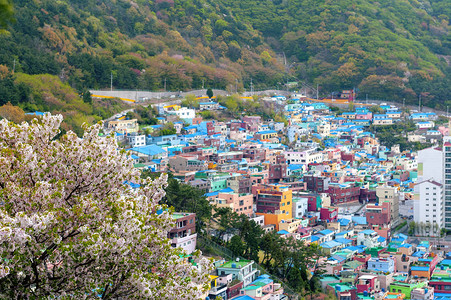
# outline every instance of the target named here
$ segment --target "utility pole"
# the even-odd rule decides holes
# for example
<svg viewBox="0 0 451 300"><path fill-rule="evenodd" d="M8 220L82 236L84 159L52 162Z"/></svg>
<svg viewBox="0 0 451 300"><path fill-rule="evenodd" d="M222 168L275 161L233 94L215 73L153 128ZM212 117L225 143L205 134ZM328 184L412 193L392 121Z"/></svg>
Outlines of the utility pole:
<svg viewBox="0 0 451 300"><path fill-rule="evenodd" d="M112 92L113 88L113 74L111 71L110 85L110 89Z"/></svg>
<svg viewBox="0 0 451 300"><path fill-rule="evenodd" d="M446 117L450 116L449 115L449 106L447 106L447 110Z"/></svg>
<svg viewBox="0 0 451 300"><path fill-rule="evenodd" d="M204 89L204 79L202 79L202 89Z"/></svg>
<svg viewBox="0 0 451 300"><path fill-rule="evenodd" d="M405 107L405 98L403 98L403 110Z"/></svg>
<svg viewBox="0 0 451 300"><path fill-rule="evenodd" d="M318 90L319 86L317 83L316 92L316 100L319 100L319 88Z"/></svg>
<svg viewBox="0 0 451 300"><path fill-rule="evenodd" d="M252 96L254 91L253 88L253 82L251 77L250 87L251 89L251 94Z"/></svg>
<svg viewBox="0 0 451 300"><path fill-rule="evenodd" d="M421 92L419 95L419 106L418 111L421 112Z"/></svg>

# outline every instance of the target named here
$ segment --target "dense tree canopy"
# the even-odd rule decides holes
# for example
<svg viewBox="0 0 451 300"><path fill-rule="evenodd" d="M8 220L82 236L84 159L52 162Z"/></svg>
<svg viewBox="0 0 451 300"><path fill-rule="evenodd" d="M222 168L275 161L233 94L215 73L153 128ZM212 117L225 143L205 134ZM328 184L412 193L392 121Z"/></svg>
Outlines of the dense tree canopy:
<svg viewBox="0 0 451 300"><path fill-rule="evenodd" d="M127 1L60 1L43 0L38 2L28 0L15 3L17 21L9 28L10 34L1 36L2 50L0 54L0 63L11 68L16 61L16 71L32 74L49 73L67 81L79 91L86 88L104 88L109 86L112 73L114 87L124 89L183 90L205 86L230 90L249 89L251 78L255 89L280 87L287 80L297 80L320 85L320 92L325 95L331 92L355 87L363 95L368 94L369 98L379 98L399 100L406 99L406 103L415 101L421 92L428 106L449 105L442 102L450 97L450 74L451 37L449 24L451 8L450 1L436 0L420 2L414 0L398 1L339 0L331 2L326 0L254 1L215 0Z"/></svg>

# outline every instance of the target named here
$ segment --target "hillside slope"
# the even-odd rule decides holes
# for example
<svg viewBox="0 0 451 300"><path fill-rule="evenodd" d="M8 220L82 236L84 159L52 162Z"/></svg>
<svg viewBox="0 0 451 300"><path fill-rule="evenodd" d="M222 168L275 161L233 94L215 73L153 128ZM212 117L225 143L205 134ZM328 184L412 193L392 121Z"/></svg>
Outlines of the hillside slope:
<svg viewBox="0 0 451 300"><path fill-rule="evenodd" d="M113 75L113 87L122 89L175 90L210 87L233 90L237 87L249 89L251 78L255 89L280 86L287 80L298 80L312 84L319 84L324 95L347 88L357 87L362 97L394 99L415 102L421 92L425 104L432 106L451 104L444 101L450 99L451 73L446 61L451 53L451 36L449 22L451 15L451 2L444 0L421 1L413 0L380 1L358 0L275 0L271 1L197 0L104 0L55 1L47 0L25 0L16 3L16 22L9 29L10 34L0 36L0 63L27 74L53 74L82 92L85 88L107 88Z"/></svg>

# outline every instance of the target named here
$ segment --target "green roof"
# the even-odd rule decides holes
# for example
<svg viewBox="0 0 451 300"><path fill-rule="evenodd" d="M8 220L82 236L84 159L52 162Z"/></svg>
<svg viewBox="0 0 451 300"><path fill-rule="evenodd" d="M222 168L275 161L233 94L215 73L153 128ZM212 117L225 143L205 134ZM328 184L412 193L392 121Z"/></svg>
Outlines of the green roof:
<svg viewBox="0 0 451 300"><path fill-rule="evenodd" d="M260 286L250 285L244 288L241 289L243 290L254 290L260 288Z"/></svg>
<svg viewBox="0 0 451 300"><path fill-rule="evenodd" d="M372 300L375 299L370 296L365 296L363 295L365 294L361 293L356 294L358 295L358 299L365 300Z"/></svg>
<svg viewBox="0 0 451 300"><path fill-rule="evenodd" d="M229 261L220 266L222 268L233 268L232 265L233 264L235 264L237 268L242 268L252 262L249 260L241 260L237 262L235 261Z"/></svg>
<svg viewBox="0 0 451 300"><path fill-rule="evenodd" d="M173 215L172 213L172 218L174 219L178 219L186 216L188 215L185 213L174 213Z"/></svg>
<svg viewBox="0 0 451 300"><path fill-rule="evenodd" d="M354 269L359 267L364 264L363 263L358 261L350 261L343 264L344 269L345 268L350 268Z"/></svg>
<svg viewBox="0 0 451 300"><path fill-rule="evenodd" d="M438 281L447 282L451 282L451 278L447 277L434 276L429 280L432 281Z"/></svg>
<svg viewBox="0 0 451 300"><path fill-rule="evenodd" d="M340 280L338 277L334 276L324 276L319 280L322 281L329 281Z"/></svg>
<svg viewBox="0 0 451 300"><path fill-rule="evenodd" d="M335 289L336 289L337 286L340 286L340 290L341 292L348 291L356 289L356 287L350 284L346 283L330 283L332 284L327 284L331 287Z"/></svg>

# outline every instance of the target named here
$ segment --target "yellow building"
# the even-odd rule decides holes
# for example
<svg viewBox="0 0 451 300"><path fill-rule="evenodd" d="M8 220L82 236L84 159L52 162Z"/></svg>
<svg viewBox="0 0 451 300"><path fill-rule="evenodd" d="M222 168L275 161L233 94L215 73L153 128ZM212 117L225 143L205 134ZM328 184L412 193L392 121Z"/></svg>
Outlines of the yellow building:
<svg viewBox="0 0 451 300"><path fill-rule="evenodd" d="M129 120L120 120L112 121L108 122L108 128L112 129L117 132L127 134L125 133L129 133L138 132L139 128L138 124L137 119L133 119Z"/></svg>
<svg viewBox="0 0 451 300"><path fill-rule="evenodd" d="M272 184L274 185L269 185L264 188L257 191L257 215L265 215L265 225L273 224L276 226L276 230L279 231L279 223L283 220L292 220L292 190L287 187L288 186L277 184Z"/></svg>
<svg viewBox="0 0 451 300"><path fill-rule="evenodd" d="M272 138L277 137L277 132L273 130L267 130L265 131L261 131L256 133L256 135L260 140L264 140Z"/></svg>
<svg viewBox="0 0 451 300"><path fill-rule="evenodd" d="M293 219L289 220L282 220L279 224L279 230L285 230L291 233L292 233L296 232L297 228L301 225L303 220L299 219Z"/></svg>

